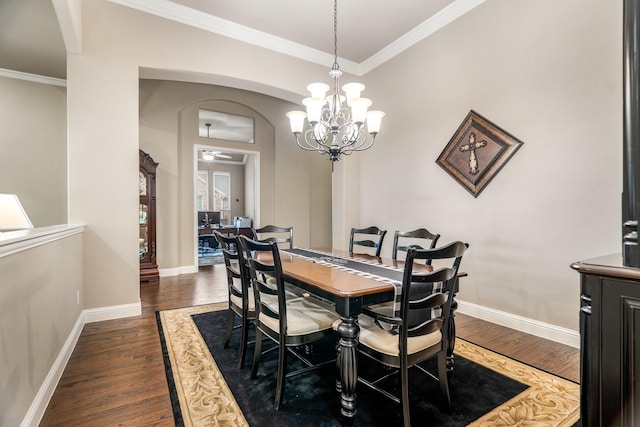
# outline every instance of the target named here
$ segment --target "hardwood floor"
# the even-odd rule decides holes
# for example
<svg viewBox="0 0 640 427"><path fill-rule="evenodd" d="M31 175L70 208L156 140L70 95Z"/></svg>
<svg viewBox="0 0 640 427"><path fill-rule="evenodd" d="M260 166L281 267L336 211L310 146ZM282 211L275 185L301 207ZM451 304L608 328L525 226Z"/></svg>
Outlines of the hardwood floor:
<svg viewBox="0 0 640 427"><path fill-rule="evenodd" d="M225 270L223 265L201 267L199 273L159 279L160 284L141 284L142 316L86 324L41 422L40 426L174 426L155 315L155 311L223 301L227 299ZM456 318L458 336L547 371L575 381L579 381L579 350L503 327L459 314Z"/></svg>

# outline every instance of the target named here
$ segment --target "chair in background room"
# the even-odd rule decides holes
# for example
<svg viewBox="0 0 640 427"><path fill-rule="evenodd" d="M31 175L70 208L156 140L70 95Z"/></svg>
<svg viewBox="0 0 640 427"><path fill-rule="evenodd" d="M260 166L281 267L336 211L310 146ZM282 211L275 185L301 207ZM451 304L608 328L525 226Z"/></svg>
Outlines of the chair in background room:
<svg viewBox="0 0 640 427"><path fill-rule="evenodd" d="M440 237L440 234L434 234L424 228L421 228L416 230L405 232L395 231L394 236L392 255L393 261L397 260L398 251L407 252L409 248L422 249L431 249L435 248L437 242ZM421 245L417 244L418 239L428 240L428 244ZM427 259L425 264L431 265L431 260Z"/></svg>
<svg viewBox="0 0 640 427"><path fill-rule="evenodd" d="M276 242L277 244L288 243L288 248L293 250L293 227L282 227L274 225L268 225L255 230L256 236L256 240L263 242ZM260 235L264 234L269 234L265 237Z"/></svg>
<svg viewBox="0 0 640 427"><path fill-rule="evenodd" d="M278 345L278 366L274 407L279 410L282 400L286 379L309 371L331 363L335 363L335 359L314 364L293 348L318 341L334 334L332 325L339 317L334 311L320 305L311 298L300 297L287 299L279 251L276 242L267 243L251 240L242 235L238 237L240 261L246 257L256 303L256 340L251 377L256 378L260 360L263 334ZM287 373L287 353L293 354L304 363L306 367ZM269 277L275 279L275 289L264 278Z"/></svg>
<svg viewBox="0 0 640 427"><path fill-rule="evenodd" d="M400 375L401 396L399 397L380 387L380 382L391 376L387 371L382 378L372 380L359 377L358 381L379 392L402 406L404 425L410 427L410 419L408 386L409 368L416 368L439 382L442 397L447 408L451 408L451 402L447 371L447 352L449 345L450 308L453 300L456 277L463 255L468 245L461 242L454 242L436 249L420 249L410 248L407 252L404 269L399 308L389 314L383 314L366 306L359 318L360 331L359 350L361 354L390 368L395 368ZM442 268L429 272L420 272L414 261L425 259L452 260L452 266ZM418 364L432 357L437 357L437 378Z"/></svg>
<svg viewBox="0 0 640 427"><path fill-rule="evenodd" d="M241 328L241 336L237 367L242 369L248 344L248 337L250 324L255 318L255 305L254 294L249 285L250 281L248 274L248 270L240 265L240 259L238 253L236 239L235 235L223 234L216 230L212 231L222 250L227 274L229 305L226 331L224 341L224 348L228 348L233 330L234 329ZM241 320L239 325L234 326L236 315Z"/></svg>
<svg viewBox="0 0 640 427"><path fill-rule="evenodd" d="M350 234L349 253L354 253L353 247L356 245L367 247L374 248L376 257L380 256L383 240L388 230L382 230L375 226L360 229L352 228Z"/></svg>

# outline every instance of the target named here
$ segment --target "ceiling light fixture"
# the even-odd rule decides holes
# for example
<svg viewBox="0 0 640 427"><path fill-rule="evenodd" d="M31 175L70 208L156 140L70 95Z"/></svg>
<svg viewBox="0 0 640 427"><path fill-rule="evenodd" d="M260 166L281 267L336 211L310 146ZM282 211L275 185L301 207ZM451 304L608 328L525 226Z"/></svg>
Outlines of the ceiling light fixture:
<svg viewBox="0 0 640 427"><path fill-rule="evenodd" d="M285 114L290 120L292 132L300 148L310 151L316 151L322 154L327 154L332 162L340 160L342 155L348 155L355 151L364 151L373 145L380 128L381 120L386 114L381 111L366 111L373 102L366 98L361 98L360 94L365 86L359 83L349 83L342 86L343 96L339 90L339 80L342 74L337 61L337 0L334 0L334 63L329 73L334 85L333 93L328 96L326 94L330 87L323 83L313 83L307 86L312 96L305 99L301 102L306 106L306 113L301 111L292 111ZM305 117L311 127L304 132L304 138L299 137L303 131ZM366 120L369 136L363 129ZM342 106L346 100L347 107Z"/></svg>
<svg viewBox="0 0 640 427"><path fill-rule="evenodd" d="M212 161L216 159L216 158L225 159L232 159L232 156L223 153L219 151L215 151L203 150L201 154L202 159L206 161Z"/></svg>

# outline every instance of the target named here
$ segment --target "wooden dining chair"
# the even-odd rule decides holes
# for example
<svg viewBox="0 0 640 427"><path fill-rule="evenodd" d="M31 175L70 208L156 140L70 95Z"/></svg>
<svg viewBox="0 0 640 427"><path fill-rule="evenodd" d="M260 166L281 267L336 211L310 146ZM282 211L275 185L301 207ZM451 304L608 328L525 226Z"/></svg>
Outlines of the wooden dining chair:
<svg viewBox="0 0 640 427"><path fill-rule="evenodd" d="M279 246L283 243L288 243L288 248L293 250L293 227L282 227L274 225L266 225L266 226L259 228L255 230L256 238L255 240L258 240L262 242L276 242ZM266 234L268 236L263 236Z"/></svg>
<svg viewBox="0 0 640 427"><path fill-rule="evenodd" d="M448 332L456 276L464 253L468 245L461 242L454 242L439 248L431 249L421 249L409 248L405 262L401 293L401 303L399 309L392 313L381 313L366 306L359 318L360 333L359 340L359 348L360 354L393 369L400 375L401 392L399 397L381 387L381 383L392 375L386 371L383 378L369 379L359 374L358 381L402 405L404 426L410 426L409 394L408 390L409 368L413 367L439 382L442 397L447 408L451 408L451 399L448 382L447 368ZM452 259L452 266L442 268L429 272L414 272L414 261L423 259ZM437 357L437 377L418 364L432 357Z"/></svg>
<svg viewBox="0 0 640 427"><path fill-rule="evenodd" d="M360 246L374 248L376 257L380 256L383 240L388 230L382 230L375 226L371 226L363 229L352 228L350 234L349 253L354 253L354 246Z"/></svg>
<svg viewBox="0 0 640 427"><path fill-rule="evenodd" d="M228 348L231 338L233 330L239 328L241 329L241 335L240 346L237 365L239 369L243 367L248 343L249 329L250 325L255 319L255 305L254 294L250 286L250 281L247 268L241 268L237 247L236 236L232 234L223 234L216 230L212 231L222 250L226 269L228 288L228 301L229 305L226 331L224 339L224 348ZM236 315L240 320L240 325L234 325Z"/></svg>
<svg viewBox="0 0 640 427"><path fill-rule="evenodd" d="M435 248L437 242L440 237L440 234L434 234L424 228L420 228L412 231L403 232L395 230L392 253L392 259L397 261L398 251L407 252L409 248L422 249L431 249ZM431 260L428 259L424 262L428 265L431 265ZM429 242L421 244L416 244L422 240L425 240Z"/></svg>
<svg viewBox="0 0 640 427"><path fill-rule="evenodd" d="M312 298L287 298L279 251L276 242L260 242L239 235L238 239L240 259L246 258L256 303L256 340L251 378L256 378L262 352L262 341L264 336L276 343L278 348L278 366L274 407L278 410L282 403L286 379L318 368L330 363L335 363L335 359L323 361L315 364L293 349L334 335L332 325L339 317L333 310L322 306ZM295 371L287 372L287 356L290 352L307 366ZM267 282L266 277L275 278L275 289Z"/></svg>

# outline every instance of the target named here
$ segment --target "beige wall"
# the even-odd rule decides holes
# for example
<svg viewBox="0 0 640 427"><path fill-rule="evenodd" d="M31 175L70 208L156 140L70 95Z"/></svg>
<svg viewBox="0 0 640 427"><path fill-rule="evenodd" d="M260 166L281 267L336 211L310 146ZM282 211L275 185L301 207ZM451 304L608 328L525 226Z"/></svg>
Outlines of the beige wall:
<svg viewBox="0 0 640 427"><path fill-rule="evenodd" d="M0 426L19 426L35 398L63 347L82 311L82 284L83 234L73 234L45 244L35 243L40 239L36 238L13 245L6 245L0 240L0 367L0 391ZM24 245L33 247L26 249L18 249ZM60 374L65 366L58 366ZM48 385L55 388L56 377L54 383ZM42 406L47 402L39 402Z"/></svg>
<svg viewBox="0 0 640 427"><path fill-rule="evenodd" d="M67 203L66 114L66 88L63 87L0 76L0 153L0 193L16 193L35 227L63 224L67 223Z"/></svg>
<svg viewBox="0 0 640 427"><path fill-rule="evenodd" d="M470 275L461 282L460 300L486 308L574 330L578 330L579 276L568 267L573 261L620 251L620 211L622 140L622 87L621 2L567 0L563 1L492 0L484 3L404 53L367 75L367 93L387 114L376 147L359 157L360 194L350 199L359 211L359 225L376 224L389 230L407 230L423 226L442 234L441 243L459 239L471 243L461 268ZM471 108L525 142L522 147L476 199L434 163L437 158ZM390 242L382 250L390 255Z"/></svg>
<svg viewBox="0 0 640 427"><path fill-rule="evenodd" d="M305 218L296 228L300 244L331 224L331 218L314 212L333 184L333 237L335 247L343 246L350 226L376 224L392 230L425 226L443 235L443 242L460 238L472 244L463 265L469 276L462 285L460 299L484 308L576 330L578 313L578 277L567 267L572 261L619 250L621 147L621 5L598 1L496 0L485 3L361 79L376 107L388 112L374 149L348 157L337 166L332 185L314 173L330 166L323 158L289 148L291 138L281 113L267 102L246 103L275 127L274 168L260 171L262 185L273 182L274 194L260 193L264 221L290 222ZM87 308L137 302L136 179L138 146L154 145L150 152L163 169L158 179L170 189L163 201L165 244L172 252L158 261L171 268L193 264L193 215L188 218L179 210L192 204L192 191L183 181L192 175L191 149L174 145L181 135L179 115L193 102L211 98L207 93L179 104L139 96L139 70L162 69L195 71L229 86L248 89L291 100L311 81L327 80L325 68L101 1L83 3L84 24L83 55L69 55L68 87L69 95L70 221L87 223L85 278ZM523 140L524 145L477 199L473 198L434 163L436 158L471 108ZM166 121L147 127L138 113L152 106ZM320 192L308 199L301 189ZM91 164L99 152L100 163Z"/></svg>
<svg viewBox="0 0 640 427"><path fill-rule="evenodd" d="M140 136L139 110L145 106L139 102L139 68L186 70L217 76L231 84L249 83L254 88L263 88L265 93L289 95L298 90L303 91L308 79L320 79L326 77L326 69L285 56L230 40L104 1L83 2L83 50L81 55L68 54L69 186L69 222L86 224L85 241L85 309L139 302L139 264L137 252L137 154ZM165 185L172 188L169 197L161 202L171 205L168 229L172 230L165 243L174 250L169 259L157 259L170 268L194 265L195 234L189 240L184 230L194 231L194 219L179 215L177 209L191 205L192 195L187 198L179 174L192 174L187 170L180 170L186 154L172 145L163 145L160 151L148 150L165 171ZM311 189L307 163L297 160L306 156L293 150L281 152L276 146L276 162L271 173L274 188L294 181L297 188ZM287 192L283 190L267 206L263 191L260 210L267 212L265 220L300 218L308 217L308 204L296 198L297 192ZM169 121L152 131L160 140L177 140L177 111L163 111ZM285 117L271 120L276 129L276 141L283 141ZM266 104L252 107L266 115L270 110L270 106ZM291 211L291 202L302 205L300 216ZM287 171L273 178L273 170ZM158 186L164 177L159 174Z"/></svg>
<svg viewBox="0 0 640 427"><path fill-rule="evenodd" d="M294 226L298 245L330 247L330 221L319 221L317 226L311 227L313 217L310 211L311 206L317 206L320 211L314 214L330 219L331 201L329 192L331 175L329 162L318 162L316 158L298 149L290 133L285 113L294 106L289 102L253 92L211 85L142 79L140 83L140 147L160 163L157 171L158 241L158 265L161 270L188 271L196 265L195 250L197 243L194 216L194 147L207 145L218 148L258 153L259 195L258 218L253 219L256 225L274 223ZM254 118L255 143L251 144L198 137L198 112L201 108L246 116ZM242 186L248 185L254 168L244 168L251 169ZM311 174L315 174L316 189L310 184ZM240 213L231 212L233 216L244 214L244 204ZM246 188L239 188L244 195Z"/></svg>

